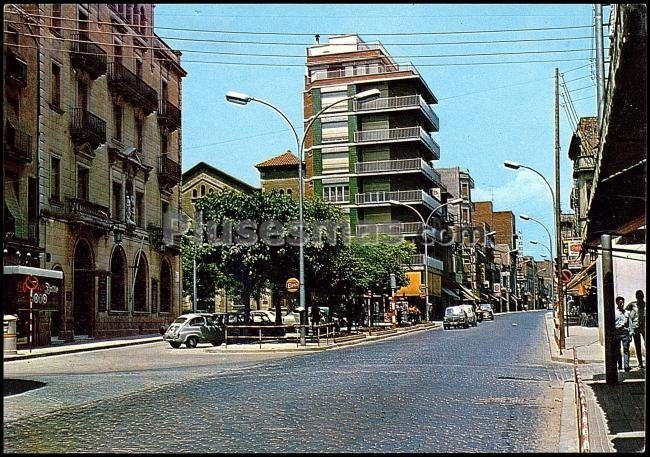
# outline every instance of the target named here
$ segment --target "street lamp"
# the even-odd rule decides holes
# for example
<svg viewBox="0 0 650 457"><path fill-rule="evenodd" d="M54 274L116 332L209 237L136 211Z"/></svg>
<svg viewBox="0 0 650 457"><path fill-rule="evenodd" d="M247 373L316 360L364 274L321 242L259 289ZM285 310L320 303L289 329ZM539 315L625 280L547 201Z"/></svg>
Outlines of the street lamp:
<svg viewBox="0 0 650 457"><path fill-rule="evenodd" d="M535 173L542 178L548 188L552 198L555 218L556 252L557 268L555 273L557 274L558 290L557 296L558 298L558 310L560 311L559 324L560 329L559 342L560 351L565 347L564 316L563 317L564 307L564 302L563 291L561 287L562 253L562 243L560 227L561 212L559 200L560 196L555 194L550 184L543 174L528 166L511 161L505 161L504 166L509 169L517 170L520 168L525 168ZM556 188L558 195L560 191L559 181L556 181ZM556 179L559 175L559 171L556 167Z"/></svg>
<svg viewBox="0 0 650 457"><path fill-rule="evenodd" d="M455 198L444 203L438 206L432 210L426 220L417 209L410 205L396 200L388 200L388 203L394 205L402 205L414 211L420 219L423 225L423 237L425 241L424 246L425 250L424 254L425 278L425 321L429 322L429 309L430 311L429 295L428 260L428 247L427 232L429 221L433 214L446 205L462 203L465 200L462 198Z"/></svg>
<svg viewBox="0 0 650 457"><path fill-rule="evenodd" d="M536 222L538 224L543 227L547 234L549 239L549 246L548 250L552 260L553 254L551 250L553 245L552 241L552 237L550 232L546 225L540 221L532 217L525 214L520 214L520 218L523 220ZM552 293L550 298L554 299L555 296L553 284L551 284ZM554 276L553 273L554 269L553 262L551 262L552 276ZM535 245L537 242L533 243L534 240L530 242ZM558 279L558 288L560 283Z"/></svg>
<svg viewBox="0 0 650 457"><path fill-rule="evenodd" d="M304 199L303 184L303 148L307 133L317 118L326 111L336 105L351 100L362 100L376 98L381 94L379 89L370 89L337 101L323 108L316 114L305 128L301 140L298 136L296 129L288 118L281 110L270 103L243 93L231 91L227 92L225 97L228 102L240 105L245 105L253 101L267 106L279 114L287 123L290 127L294 135L297 144L299 157L298 170L299 222L300 232L299 255L299 304L306 316L305 284L304 263L303 220L303 203ZM305 347L305 326L301 327L301 345Z"/></svg>

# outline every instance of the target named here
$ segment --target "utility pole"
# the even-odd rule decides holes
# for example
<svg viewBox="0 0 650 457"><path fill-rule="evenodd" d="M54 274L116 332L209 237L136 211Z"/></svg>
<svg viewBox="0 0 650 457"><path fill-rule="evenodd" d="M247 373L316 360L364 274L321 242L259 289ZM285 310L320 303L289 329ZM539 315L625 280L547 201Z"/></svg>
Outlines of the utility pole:
<svg viewBox="0 0 650 457"><path fill-rule="evenodd" d="M597 115L599 126L602 124L602 119L604 100L604 69L603 30L602 4L595 4L594 13L594 25L596 64L596 81L597 103Z"/></svg>
<svg viewBox="0 0 650 457"><path fill-rule="evenodd" d="M562 266L562 246L560 221L561 207L560 203L561 199L560 188L560 156L559 133L559 78L558 69L556 66L555 71L555 111L554 115L555 119L555 213L556 235L556 246L557 266L556 271L558 283L558 289L557 293L558 301L559 329L559 345L560 351L565 348L564 308L564 293L561 280Z"/></svg>

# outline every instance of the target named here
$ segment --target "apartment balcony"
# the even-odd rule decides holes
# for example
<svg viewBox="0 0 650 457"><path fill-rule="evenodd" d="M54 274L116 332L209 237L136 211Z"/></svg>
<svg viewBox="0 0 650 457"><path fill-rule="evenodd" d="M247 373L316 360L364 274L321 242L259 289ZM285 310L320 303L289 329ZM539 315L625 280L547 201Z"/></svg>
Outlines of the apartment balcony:
<svg viewBox="0 0 650 457"><path fill-rule="evenodd" d="M73 68L83 70L87 72L93 80L107 73L107 55L105 51L83 34L73 34L71 48L71 64Z"/></svg>
<svg viewBox="0 0 650 457"><path fill-rule="evenodd" d="M4 142L4 150L7 156L21 163L31 163L33 159L32 137L18 128L8 121L5 123Z"/></svg>
<svg viewBox="0 0 650 457"><path fill-rule="evenodd" d="M357 205L371 206L382 205L390 205L390 201L393 200L403 203L414 204L422 204L432 209L437 208L440 204L437 199L423 190L404 190L402 191L382 191L361 193L355 194L355 201Z"/></svg>
<svg viewBox="0 0 650 457"><path fill-rule="evenodd" d="M27 65L13 50L8 50L6 55L5 68L5 79L6 83L17 88L23 88L27 86Z"/></svg>
<svg viewBox="0 0 650 457"><path fill-rule="evenodd" d="M171 234L171 229L166 230L162 227L151 224L149 224L147 228L149 238L149 242L157 251L162 252L168 249L180 251L180 235ZM168 237L165 236L165 232L168 232Z"/></svg>
<svg viewBox="0 0 650 457"><path fill-rule="evenodd" d="M422 173L435 184L441 186L441 175L427 162L420 158L413 158L411 159L403 159L361 162L357 163L355 166L356 173L362 175L396 174L413 173Z"/></svg>
<svg viewBox="0 0 650 457"><path fill-rule="evenodd" d="M411 260L410 265L413 266L425 266L425 258L429 268L435 268L440 270L444 270L444 265L443 261L433 257L422 255L424 254L416 254L411 256Z"/></svg>
<svg viewBox="0 0 650 457"><path fill-rule="evenodd" d="M575 159L573 167L573 177L576 178L578 174L585 172L594 172L596 164L596 159L594 155L580 155Z"/></svg>
<svg viewBox="0 0 650 457"><path fill-rule="evenodd" d="M146 115L150 114L158 108L158 99L157 92L152 88L143 80L129 70L119 62L113 61L108 64L108 80L109 88L127 99L132 105L143 109Z"/></svg>
<svg viewBox="0 0 650 457"><path fill-rule="evenodd" d="M160 125L164 125L166 127L171 131L178 129L181 125L181 110L177 107L167 100L162 100L161 98L158 108L158 121Z"/></svg>
<svg viewBox="0 0 650 457"><path fill-rule="evenodd" d="M394 236L421 236L423 224L420 222L406 222L404 223L395 222L391 223L358 224L356 227L356 236L363 236L384 234Z"/></svg>
<svg viewBox="0 0 650 457"><path fill-rule="evenodd" d="M354 132L354 142L359 143L365 143L369 144L417 141L421 143L431 153L433 161L440 159L440 147L422 127L418 126L413 127L408 127L384 129L378 129L359 131Z"/></svg>
<svg viewBox="0 0 650 457"><path fill-rule="evenodd" d="M67 218L71 221L80 223L89 226L98 231L105 232L110 229L110 211L108 207L89 201L83 199L66 197L67 204L66 211Z"/></svg>
<svg viewBox="0 0 650 457"><path fill-rule="evenodd" d="M74 144L79 145L89 143L94 151L100 144L106 143L106 122L97 116L82 108L72 108L71 113L70 133Z"/></svg>
<svg viewBox="0 0 650 457"><path fill-rule="evenodd" d="M158 180L160 184L165 187L172 187L181 182L181 165L166 155L159 156Z"/></svg>
<svg viewBox="0 0 650 457"><path fill-rule="evenodd" d="M408 73L412 75L419 75L416 67L409 63L403 64L386 64L374 63L365 65L349 66L343 69L332 70L320 69L311 70L309 77L309 82L312 83L319 80L334 79L372 75L385 75L395 73Z"/></svg>
<svg viewBox="0 0 650 457"><path fill-rule="evenodd" d="M420 94L380 98L373 100L353 100L354 111L358 113L365 112L373 112L412 109L419 109L429 121L432 127L432 131L439 131L439 119L428 103L424 99Z"/></svg>

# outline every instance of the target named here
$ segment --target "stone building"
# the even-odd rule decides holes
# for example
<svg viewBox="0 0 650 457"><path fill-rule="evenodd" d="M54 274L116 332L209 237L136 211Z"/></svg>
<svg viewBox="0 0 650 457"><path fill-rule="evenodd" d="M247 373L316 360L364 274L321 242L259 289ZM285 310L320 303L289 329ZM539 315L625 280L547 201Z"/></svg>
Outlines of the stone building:
<svg viewBox="0 0 650 457"><path fill-rule="evenodd" d="M298 157L288 150L286 152L255 165L259 172L262 189L262 191L269 191L276 190L282 194L287 194L298 200ZM311 187L306 185L304 187L306 196L311 194Z"/></svg>
<svg viewBox="0 0 650 457"><path fill-rule="evenodd" d="M7 6L5 10L5 32L22 43L38 48L38 52L19 47L15 52L23 56L28 83L19 93L19 124L27 135L33 135L32 175L37 178L37 197L17 198L27 210L28 228L30 221L44 255L40 259L40 267L63 271L63 301L53 317L52 334L67 340L84 335L99 338L153 332L176 317L180 301L181 267L177 239L181 173L181 84L186 73L180 65L180 53L171 49L153 33L154 6L150 4L31 4ZM6 107L3 121L16 114ZM12 46L8 41L5 45L5 60ZM29 164L23 174L30 175Z"/></svg>

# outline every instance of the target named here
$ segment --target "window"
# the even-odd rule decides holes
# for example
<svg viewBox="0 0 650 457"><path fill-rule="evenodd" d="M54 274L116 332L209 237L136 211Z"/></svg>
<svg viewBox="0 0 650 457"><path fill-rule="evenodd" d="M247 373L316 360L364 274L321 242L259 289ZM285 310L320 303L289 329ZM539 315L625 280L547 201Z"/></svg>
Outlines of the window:
<svg viewBox="0 0 650 457"><path fill-rule="evenodd" d="M117 182L113 182L112 189L112 218L118 220L122 221L122 206L123 202L122 191L122 184Z"/></svg>
<svg viewBox="0 0 650 457"><path fill-rule="evenodd" d="M163 201L161 205L161 224L164 232L170 229L171 229L171 223L169 211L169 205L168 203Z"/></svg>
<svg viewBox="0 0 650 457"><path fill-rule="evenodd" d="M122 120L123 112L122 107L116 104L113 104L113 138L120 140L122 139Z"/></svg>
<svg viewBox="0 0 650 457"><path fill-rule="evenodd" d="M88 16L84 12L80 11L78 13L78 22L79 36L81 40L89 40L88 33L89 27Z"/></svg>
<svg viewBox="0 0 650 457"><path fill-rule="evenodd" d="M114 60L117 64L121 64L122 62L122 54L123 52L122 47L120 42L116 40L115 42L114 40Z"/></svg>
<svg viewBox="0 0 650 457"><path fill-rule="evenodd" d="M143 77L143 64L141 58L136 58L136 74L141 80Z"/></svg>
<svg viewBox="0 0 650 457"><path fill-rule="evenodd" d="M51 30L52 34L61 37L61 17L62 15L61 4L52 4L52 13Z"/></svg>
<svg viewBox="0 0 650 457"><path fill-rule="evenodd" d="M348 123L346 119L341 121L325 122L322 123L322 142L324 143L328 142L343 141L348 141Z"/></svg>
<svg viewBox="0 0 650 457"><path fill-rule="evenodd" d="M56 201L60 201L60 158L52 156L51 159L50 185L50 198Z"/></svg>
<svg viewBox="0 0 650 457"><path fill-rule="evenodd" d="M161 154L165 157L168 153L168 136L165 134L161 132L160 136L161 144Z"/></svg>
<svg viewBox="0 0 650 457"><path fill-rule="evenodd" d="M288 189L287 188L286 193L288 196L292 196L292 189Z"/></svg>
<svg viewBox="0 0 650 457"><path fill-rule="evenodd" d="M321 98L321 102L322 108L333 105L333 104L338 103L331 108L326 112L347 111L348 104L344 102L339 102L348 97L347 90L342 90L340 91L330 92L326 93L322 93Z"/></svg>
<svg viewBox="0 0 650 457"><path fill-rule="evenodd" d="M163 102L168 100L168 84L167 82L163 80L162 83L161 98Z"/></svg>
<svg viewBox="0 0 650 457"><path fill-rule="evenodd" d="M171 312L172 304L172 270L169 261L165 259L161 264L160 281L160 312Z"/></svg>
<svg viewBox="0 0 650 457"><path fill-rule="evenodd" d="M136 117L135 119L136 141L137 148L139 152L143 152L143 120Z"/></svg>
<svg viewBox="0 0 650 457"><path fill-rule="evenodd" d="M323 187L323 200L331 202L347 202L349 199L349 187L346 183L346 185L327 185Z"/></svg>
<svg viewBox="0 0 650 457"><path fill-rule="evenodd" d="M469 198L469 186L467 182L461 182L461 197L467 198L468 196Z"/></svg>
<svg viewBox="0 0 650 457"><path fill-rule="evenodd" d="M470 222L470 218L469 209L465 208L463 208L462 211L462 222L464 223L468 223Z"/></svg>
<svg viewBox="0 0 650 457"><path fill-rule="evenodd" d="M110 310L126 310L125 294L126 278L126 257L123 248L118 245L113 252L111 259L110 295Z"/></svg>
<svg viewBox="0 0 650 457"><path fill-rule="evenodd" d="M205 325L205 321L203 317L196 317L192 319L189 324L191 326L200 326Z"/></svg>
<svg viewBox="0 0 650 457"><path fill-rule="evenodd" d="M192 196L193 198L197 198L198 194L197 189L193 189L192 192Z"/></svg>
<svg viewBox="0 0 650 457"><path fill-rule="evenodd" d="M77 171L77 198L85 201L89 201L89 169L82 166L78 166Z"/></svg>
<svg viewBox="0 0 650 457"><path fill-rule="evenodd" d="M200 191L202 198L205 194L205 189L206 191L205 185L201 185L200 190Z"/></svg>
<svg viewBox="0 0 650 457"><path fill-rule="evenodd" d="M349 172L349 161L347 149L346 148L346 152L342 152L322 154L322 174L337 173L345 173Z"/></svg>
<svg viewBox="0 0 650 457"><path fill-rule="evenodd" d="M60 66L53 62L51 68L52 73L51 88L51 104L56 107L60 109L61 84Z"/></svg>
<svg viewBox="0 0 650 457"><path fill-rule="evenodd" d="M82 109L84 111L88 111L88 88L87 84L80 80L77 80L77 107Z"/></svg>
<svg viewBox="0 0 650 457"><path fill-rule="evenodd" d="M135 210L136 212L136 224L140 227L144 227L144 194L141 192L136 192Z"/></svg>
<svg viewBox="0 0 650 457"><path fill-rule="evenodd" d="M148 299L147 288L149 279L148 278L148 263L145 255L140 251L135 259L136 272L136 276L134 288L134 293L133 310L135 311L146 312L148 307L147 304Z"/></svg>

